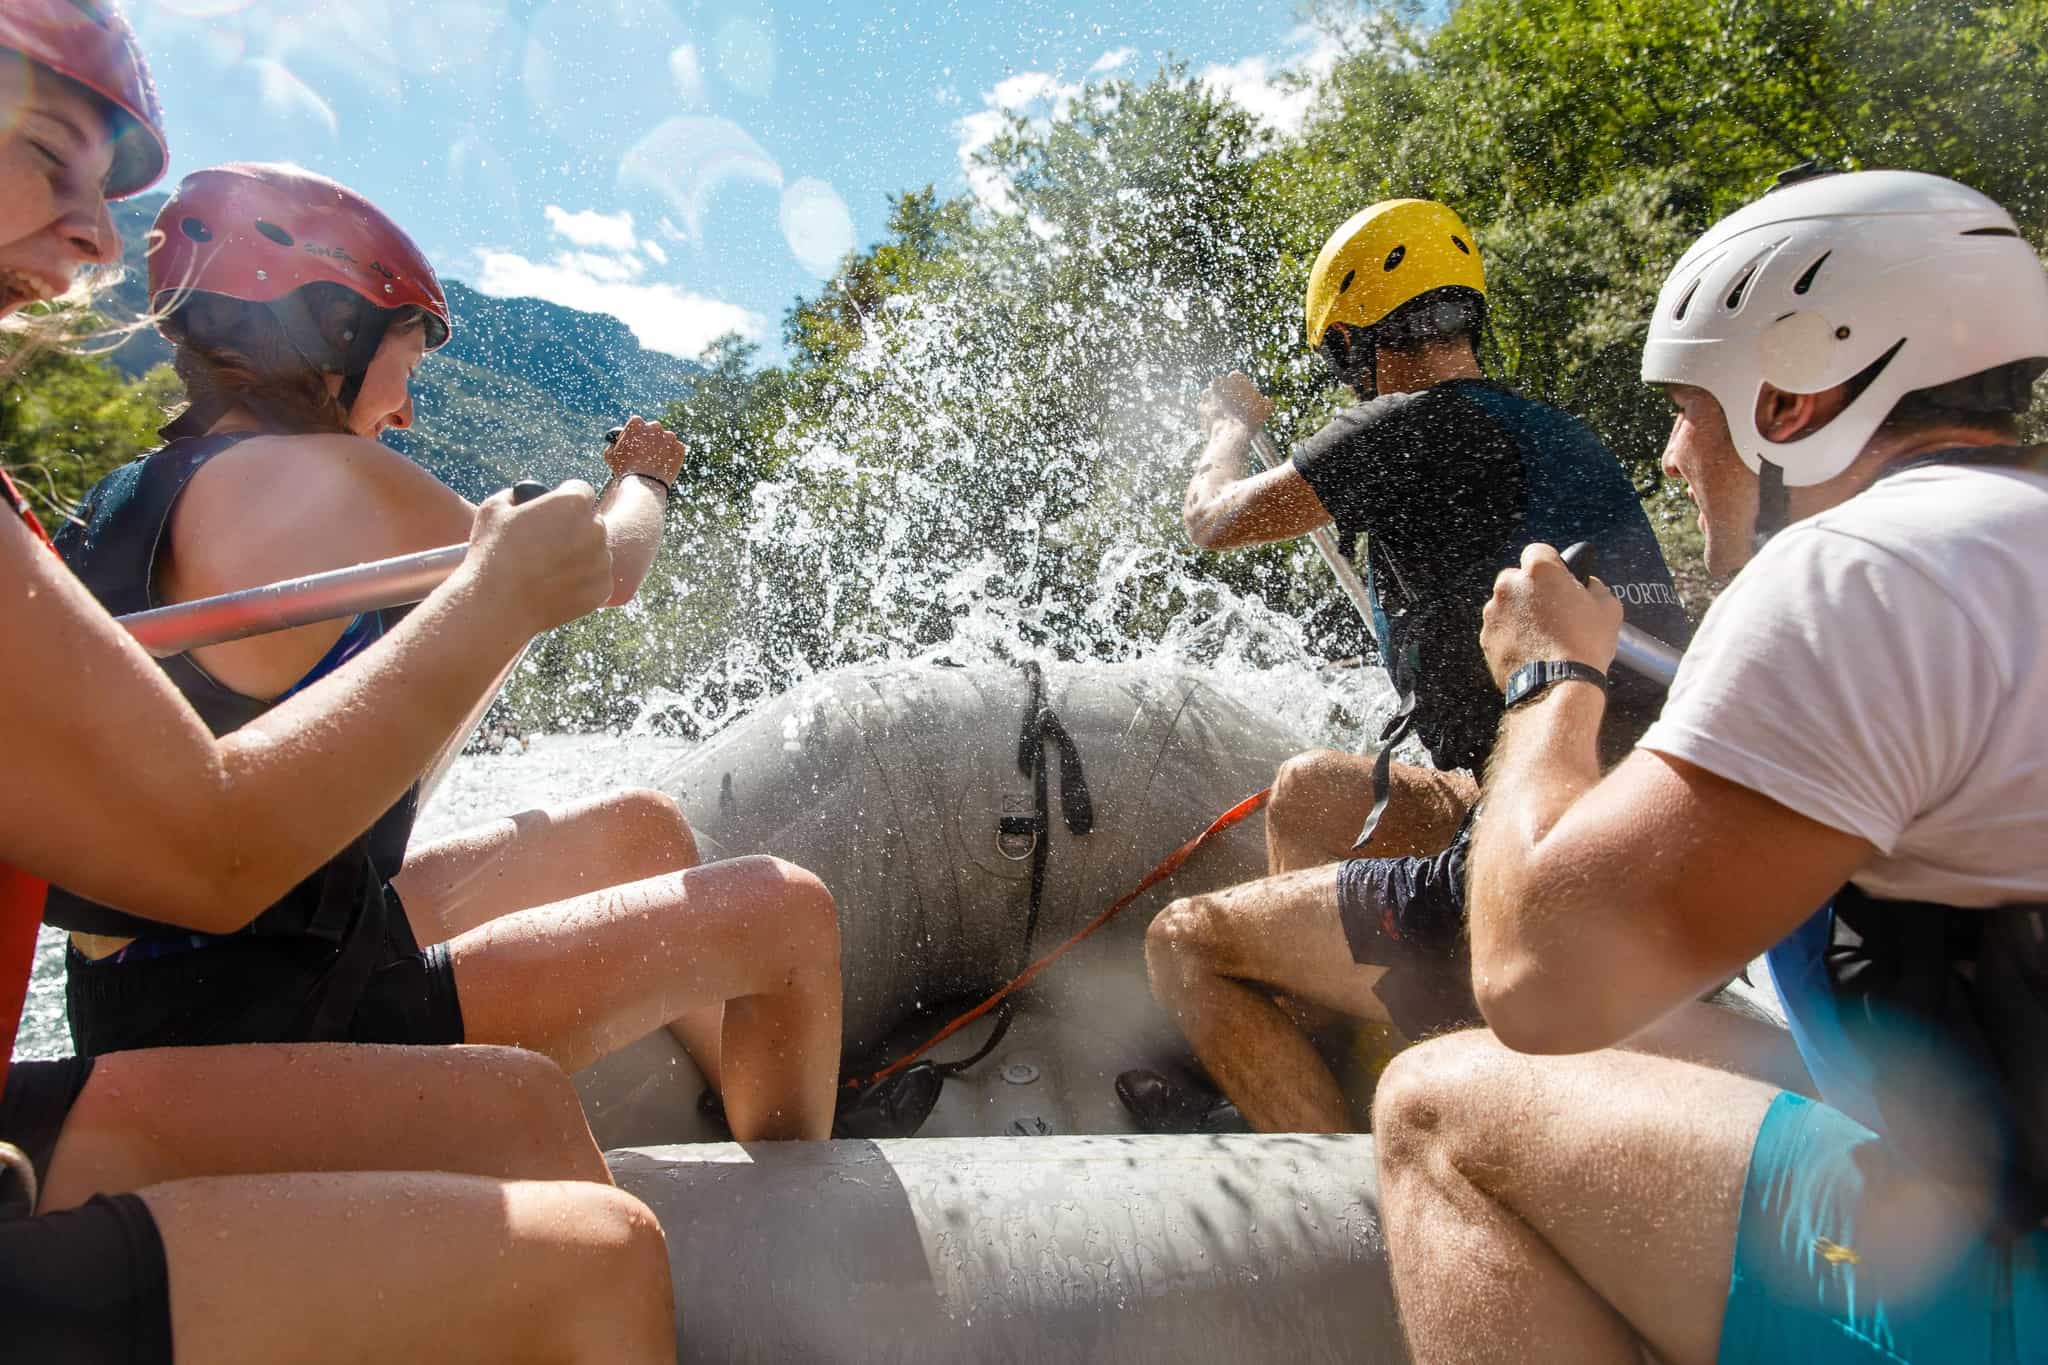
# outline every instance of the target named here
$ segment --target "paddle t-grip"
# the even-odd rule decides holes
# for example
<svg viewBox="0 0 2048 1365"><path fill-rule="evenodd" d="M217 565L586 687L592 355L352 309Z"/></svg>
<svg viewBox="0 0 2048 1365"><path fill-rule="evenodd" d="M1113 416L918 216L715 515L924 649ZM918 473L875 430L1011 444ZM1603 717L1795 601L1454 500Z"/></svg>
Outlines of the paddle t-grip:
<svg viewBox="0 0 2048 1365"><path fill-rule="evenodd" d="M511 491L511 500L515 506L524 504L544 495L550 491L549 487L540 481L529 479L521 479L513 485Z"/></svg>

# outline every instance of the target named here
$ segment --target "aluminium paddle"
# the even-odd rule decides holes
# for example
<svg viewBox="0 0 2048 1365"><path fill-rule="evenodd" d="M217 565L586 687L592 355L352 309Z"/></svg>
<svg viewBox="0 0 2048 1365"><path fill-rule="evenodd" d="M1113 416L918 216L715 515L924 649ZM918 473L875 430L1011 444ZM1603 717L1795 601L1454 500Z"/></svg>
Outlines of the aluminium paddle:
<svg viewBox="0 0 2048 1365"><path fill-rule="evenodd" d="M422 601L460 565L469 548L466 543L385 559L153 609L115 618L154 657L167 658L199 648ZM544 484L525 479L512 487L514 503L524 503L548 491Z"/></svg>

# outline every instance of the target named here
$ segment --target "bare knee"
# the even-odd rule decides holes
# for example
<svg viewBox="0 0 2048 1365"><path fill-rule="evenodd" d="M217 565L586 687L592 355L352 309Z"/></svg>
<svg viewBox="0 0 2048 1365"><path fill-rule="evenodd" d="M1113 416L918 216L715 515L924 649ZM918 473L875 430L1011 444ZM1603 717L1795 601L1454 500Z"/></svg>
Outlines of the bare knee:
<svg viewBox="0 0 2048 1365"><path fill-rule="evenodd" d="M1470 1100L1485 1093L1490 1050L1500 1046L1481 1030L1443 1036L1408 1049L1394 1058L1378 1081L1374 1097L1372 1127L1382 1177L1398 1177L1437 1155L1451 1155L1450 1148L1473 1139L1469 1118L1475 1111Z"/></svg>
<svg viewBox="0 0 2048 1365"><path fill-rule="evenodd" d="M1312 750L1286 759L1276 772L1267 814L1268 822L1284 829L1294 829L1326 819L1334 802L1347 789L1356 760L1351 756L1332 750Z"/></svg>
<svg viewBox="0 0 2048 1365"><path fill-rule="evenodd" d="M586 1278L581 1288L556 1284L550 1291L557 1301L576 1301L577 1335L571 1358L578 1360L672 1361L675 1357L676 1316L669 1259L662 1227L650 1209L638 1199L614 1188L581 1185L573 1192L575 1220L582 1244L596 1254L579 1258L579 1267Z"/></svg>
<svg viewBox="0 0 2048 1365"><path fill-rule="evenodd" d="M609 835L620 858L636 866L644 876L696 865L700 856L693 833L678 803L669 794L650 788L633 788L614 793L603 800Z"/></svg>
<svg viewBox="0 0 2048 1365"><path fill-rule="evenodd" d="M1156 991L1171 991L1189 975L1215 969L1226 953L1230 935L1227 915L1216 901L1204 895L1174 900L1158 913L1146 930L1146 962Z"/></svg>
<svg viewBox="0 0 2048 1365"><path fill-rule="evenodd" d="M747 859L753 873L774 888L772 893L759 898L763 914L762 934L771 941L788 947L795 954L799 973L812 978L828 974L836 980L840 970L840 924L835 898L820 878L806 869L777 857L760 856Z"/></svg>
<svg viewBox="0 0 2048 1365"><path fill-rule="evenodd" d="M590 1130L579 1098L567 1074L551 1058L516 1046L468 1045L459 1050L466 1064L476 1068L489 1096L472 1096L473 1112L491 1114L487 1129L505 1140L521 1144L525 1149L508 1154L510 1168L501 1172L506 1176L534 1179L566 1179L609 1184L610 1176Z"/></svg>

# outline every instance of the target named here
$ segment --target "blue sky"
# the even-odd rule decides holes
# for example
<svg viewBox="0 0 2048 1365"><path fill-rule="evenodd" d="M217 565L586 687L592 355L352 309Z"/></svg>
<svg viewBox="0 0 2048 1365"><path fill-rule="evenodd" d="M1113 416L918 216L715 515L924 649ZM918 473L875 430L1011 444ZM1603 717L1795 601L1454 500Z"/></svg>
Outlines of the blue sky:
<svg viewBox="0 0 2048 1365"><path fill-rule="evenodd" d="M1279 127L1298 123L1304 100L1272 83L1279 72L1326 67L1334 47L1301 21L1297 0L1214 0L1199 4L1104 0L1084 6L1022 0L900 5L736 0L125 0L152 62L168 113L176 175L225 160L291 160L345 181L382 204L427 249L442 273L496 294L529 294L622 317L649 346L688 356L722 331L741 330L777 350L780 318L797 294L811 292L847 248L873 240L885 226L887 194L934 181L944 193L975 191L998 212L1002 187L970 179L964 154L995 131L1003 108L1041 117L1095 71L1147 76L1171 55Z"/></svg>

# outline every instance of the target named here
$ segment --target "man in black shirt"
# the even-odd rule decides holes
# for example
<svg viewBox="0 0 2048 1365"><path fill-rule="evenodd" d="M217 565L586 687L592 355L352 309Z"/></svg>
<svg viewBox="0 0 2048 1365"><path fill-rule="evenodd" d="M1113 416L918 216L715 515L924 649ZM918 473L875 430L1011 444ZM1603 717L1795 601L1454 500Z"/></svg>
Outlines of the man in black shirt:
<svg viewBox="0 0 2048 1365"><path fill-rule="evenodd" d="M1383 743L1414 733L1436 769L1393 764L1374 782L1374 758L1318 750L1282 766L1268 815L1269 877L1170 905L1153 921L1146 946L1154 991L1244 1119L1263 1131L1338 1131L1352 1126L1338 1081L1276 997L1387 1023L1411 1039L1475 1018L1463 941L1464 859L1476 782L1457 771L1477 772L1489 751L1504 705L1477 645L1483 609L1498 571L1516 564L1524 544L1591 542L1632 623L1665 640L1682 641L1687 622L1647 518L1620 462L1578 421L1482 377L1476 347L1487 313L1483 270L1471 233L1447 206L1401 199L1371 206L1335 232L1312 268L1306 302L1308 341L1362 400L1300 446L1290 464L1247 478L1246 450L1273 407L1242 374L1217 380L1200 405L1207 438L1187 493L1184 522L1196 544L1216 551L1295 538L1333 522L1345 543L1363 542L1375 637L1407 719ZM1207 1102L1150 1071L1119 1076L1118 1091L1144 1127L1167 1130L1218 1122ZM1618 758L1655 716L1661 698L1637 678L1616 676L1602 747ZM1377 793L1388 796L1385 821L1361 838Z"/></svg>

